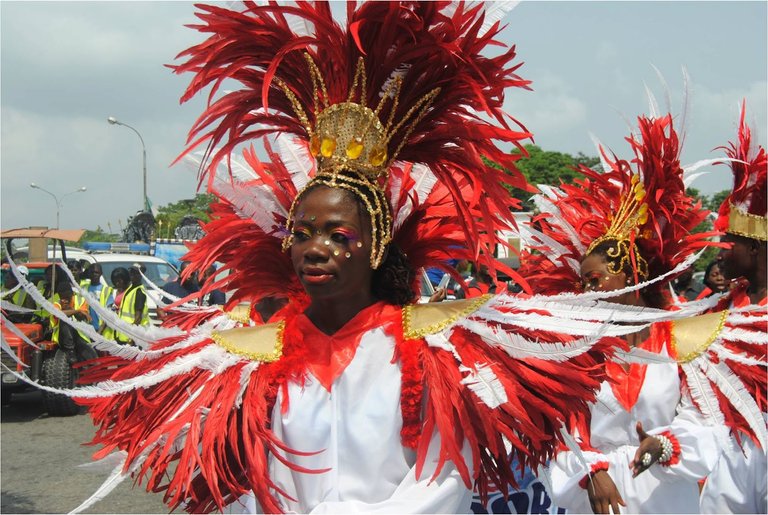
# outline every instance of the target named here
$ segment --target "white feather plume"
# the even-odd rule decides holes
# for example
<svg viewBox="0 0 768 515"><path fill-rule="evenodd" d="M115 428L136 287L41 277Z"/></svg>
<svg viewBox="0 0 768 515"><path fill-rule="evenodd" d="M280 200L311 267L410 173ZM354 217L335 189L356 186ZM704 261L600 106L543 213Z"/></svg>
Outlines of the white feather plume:
<svg viewBox="0 0 768 515"><path fill-rule="evenodd" d="M3 328L9 330L13 334L21 339L25 343L36 349L40 349L41 348L30 339L9 320L8 320L4 314L2 316ZM5 344L7 343L4 334L3 335L2 340ZM18 357L14 359L18 361ZM8 348L10 351L10 346Z"/></svg>
<svg viewBox="0 0 768 515"><path fill-rule="evenodd" d="M216 345L212 344L204 347L195 353L177 358L166 364L163 368L124 380L120 381L107 380L96 384L79 387L75 389L57 389L33 381L26 376L15 372L3 365L6 370L21 380L39 389L53 393L82 398L92 398L107 397L135 390L148 388L176 376L185 374L196 368L210 371L217 374L239 362L244 358L229 353Z"/></svg>
<svg viewBox="0 0 768 515"><path fill-rule="evenodd" d="M568 360L580 355L589 350L596 340L600 338L603 334L598 331L593 337L577 339L569 342L556 342L550 343L530 340L514 332L510 332L469 319L464 319L456 324L478 335L486 342L494 346L502 348L507 354L516 359L536 358L544 360L560 362Z"/></svg>
<svg viewBox="0 0 768 515"><path fill-rule="evenodd" d="M718 389L731 403L744 418L757 437L761 447L765 449L768 442L768 430L760 408L737 376L723 363L712 363L706 360L697 360L704 374L715 384Z"/></svg>
<svg viewBox="0 0 768 515"><path fill-rule="evenodd" d="M290 175L296 191L300 191L306 186L310 176L314 171L315 159L310 153L307 145L301 142L294 137L286 134L281 134L277 136L278 152L283 163Z"/></svg>
<svg viewBox="0 0 768 515"><path fill-rule="evenodd" d="M133 462L128 471L123 471L128 454L124 451L118 451L113 453L101 460L86 465L96 465L103 466L107 461L112 462L118 460L115 464L110 474L97 490L87 499L69 513L74 514L81 513L106 497L110 493L143 464L145 458L141 457ZM80 467L85 468L81 465Z"/></svg>
<svg viewBox="0 0 768 515"><path fill-rule="evenodd" d="M747 366L755 366L766 367L766 360L764 355L761 359L754 358L735 351L725 347L720 342L716 341L707 348L707 351L712 352L721 360L729 360Z"/></svg>
<svg viewBox="0 0 768 515"><path fill-rule="evenodd" d="M628 352L621 349L616 350L614 358L617 361L622 361L626 363L655 364L664 364L675 363L676 361L670 357L636 347L632 347Z"/></svg>
<svg viewBox="0 0 768 515"><path fill-rule="evenodd" d="M469 373L461 380L461 384L467 386L481 401L492 409L507 402L508 398L505 389L498 378L488 364L475 363L475 370L465 366L460 366L459 371Z"/></svg>
<svg viewBox="0 0 768 515"><path fill-rule="evenodd" d="M589 133L590 138L594 145L601 164L602 169L603 173L607 173L611 171L612 167L608 161L606 160L602 150L604 146L597 136L594 133L590 132Z"/></svg>
<svg viewBox="0 0 768 515"><path fill-rule="evenodd" d="M700 370L703 359L700 357L688 363L682 363L680 366L684 373L689 390L692 398L702 414L707 418L717 424L725 424L724 416L719 406L714 392L708 379Z"/></svg>
<svg viewBox="0 0 768 515"><path fill-rule="evenodd" d="M719 338L725 341L736 341L744 343L759 345L765 345L768 341L768 334L764 332L758 331L748 330L740 328L736 328L725 326L719 335Z"/></svg>

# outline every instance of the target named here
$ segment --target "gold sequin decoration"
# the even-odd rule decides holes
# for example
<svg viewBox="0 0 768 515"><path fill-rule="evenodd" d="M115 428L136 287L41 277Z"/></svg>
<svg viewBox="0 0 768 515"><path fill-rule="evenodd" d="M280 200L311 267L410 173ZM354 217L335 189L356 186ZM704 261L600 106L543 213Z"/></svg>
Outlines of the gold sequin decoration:
<svg viewBox="0 0 768 515"><path fill-rule="evenodd" d="M490 294L486 294L476 298L459 301L446 302L433 305L426 305L412 304L406 305L403 309L403 331L405 339L417 339L440 332L453 324L459 319L465 317L478 309L494 296ZM414 309L426 309L445 312L442 319L434 323L418 328L414 327L413 312ZM450 314L446 314L451 311L451 308L461 307Z"/></svg>
<svg viewBox="0 0 768 515"><path fill-rule="evenodd" d="M211 335L211 339L227 351L233 354L245 357L251 360L266 363L277 361L282 355L284 331L285 327L285 321L283 320L277 323L277 333L273 351L268 353L258 352L249 352L235 345L224 336L224 333L214 332Z"/></svg>
<svg viewBox="0 0 768 515"><path fill-rule="evenodd" d="M710 313L672 322L671 341L676 353L694 348L682 356L678 356L678 362L688 363L700 355L718 338L724 327L729 313L728 309L718 313Z"/></svg>

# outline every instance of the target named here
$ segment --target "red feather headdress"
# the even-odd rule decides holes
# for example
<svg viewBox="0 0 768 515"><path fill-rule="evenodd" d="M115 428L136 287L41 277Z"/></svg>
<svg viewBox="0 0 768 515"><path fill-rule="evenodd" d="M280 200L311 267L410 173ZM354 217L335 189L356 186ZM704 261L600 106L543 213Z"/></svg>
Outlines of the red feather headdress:
<svg viewBox="0 0 768 515"><path fill-rule="evenodd" d="M639 134L626 138L636 156L630 161L622 160L600 148L606 171L601 173L581 165L577 169L584 177L571 184L562 184L560 188L540 186L541 193L533 198L540 213L533 218L530 237L534 251L523 256L520 273L526 277L537 292L555 292L574 291L580 288L579 264L600 242L609 241L618 251L617 261L626 259L635 275L635 281L652 279L672 270L699 249L710 244L707 240L713 233L690 233L708 214L700 203L685 193L678 135L674 129L671 114L659 118L639 117Z"/></svg>
<svg viewBox="0 0 768 515"><path fill-rule="evenodd" d="M733 174L733 190L720 207L716 228L729 233L764 241L768 240L768 187L766 182L768 163L765 150L762 146L753 144L749 126L745 122L746 102L742 102L737 142L721 147L732 160L730 164Z"/></svg>
<svg viewBox="0 0 768 515"><path fill-rule="evenodd" d="M334 20L328 2L304 2L293 5L258 5L245 1L242 13L217 6L199 6L202 23L192 27L211 36L204 42L179 54L188 60L172 68L178 73L195 73L182 102L211 85L208 107L191 129L185 157L203 144L207 145L200 160L201 181L227 205L216 209L222 217L206 230L210 234L226 225L228 230L199 241L189 258L223 261L235 273L223 282L255 298L267 295L262 283L246 278L245 269L254 269L253 261L223 260L227 239L239 243L238 252L251 256L272 253L269 264L284 270L274 239L284 238L291 223L291 205L310 180L334 181L327 171L340 165L354 169L349 145L364 145L352 153L381 166L367 180L385 193L390 208L404 208L382 219L381 228L392 232L379 240L382 246L390 239L402 247L413 266L444 266L440 261L462 254L503 271L525 284L524 280L492 259L493 250L500 241L496 231L515 226L512 210L520 206L502 185L531 189L513 162L521 156L500 150L496 143L505 142L520 147L531 134L501 110L506 87L528 88L528 82L517 75L514 46L492 58L481 54L490 45L504 46L494 39L500 30L499 22L488 23L482 5L450 4L446 2L372 2L347 4L347 23L343 27ZM245 158L253 175L243 182L233 169L237 148L259 137L280 135L288 140L279 153L270 153L271 163L260 163L252 151ZM352 105L344 114L365 112L372 125L379 123L385 128L373 137L365 124L356 124L356 133L341 138L338 130L327 138L324 132L330 112ZM279 200L268 228L243 206L242 188L276 188L273 200ZM238 81L243 87L214 98L227 81ZM502 165L509 174L489 166L483 158ZM233 229L260 233L239 235ZM372 255L374 269L379 257ZM292 147L287 158L284 146ZM310 164L299 173L295 169Z"/></svg>

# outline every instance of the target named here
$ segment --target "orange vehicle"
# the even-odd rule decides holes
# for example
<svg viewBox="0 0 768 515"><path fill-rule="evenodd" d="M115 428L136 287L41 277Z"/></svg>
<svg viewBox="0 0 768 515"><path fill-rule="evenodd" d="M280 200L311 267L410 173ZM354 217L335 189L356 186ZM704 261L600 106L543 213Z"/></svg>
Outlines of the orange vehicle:
<svg viewBox="0 0 768 515"><path fill-rule="evenodd" d="M11 394L33 388L6 369L12 370L42 384L58 388L73 388L78 372L73 369L67 354L52 341L46 330L48 321L38 315L23 314L4 312L4 316L13 323L17 331L13 331L3 319L2 334L3 339L14 352L19 361L2 352L3 365L0 386L3 406L11 401ZM51 264L47 259L47 243L49 239L55 240L61 249L61 259L55 258L57 262L66 263L65 241L77 241L83 236L84 230L32 229L17 229L0 232L9 256L20 265L14 257L12 244L13 239L29 239L29 261L23 263L29 270L28 280L34 283L43 276L44 272ZM67 416L77 414L80 408L67 396L44 392L43 397L46 410L51 416ZM7 263L2 265L2 283L5 284L5 279L12 271ZM55 282L69 279L58 277L52 276L53 286L51 291L55 291ZM32 342L37 348L24 341L19 332Z"/></svg>

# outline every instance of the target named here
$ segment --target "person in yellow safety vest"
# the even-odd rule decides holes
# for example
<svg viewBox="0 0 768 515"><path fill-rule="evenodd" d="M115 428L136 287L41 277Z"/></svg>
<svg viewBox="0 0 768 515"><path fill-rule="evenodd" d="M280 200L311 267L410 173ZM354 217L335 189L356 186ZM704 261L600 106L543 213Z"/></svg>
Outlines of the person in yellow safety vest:
<svg viewBox="0 0 768 515"><path fill-rule="evenodd" d="M2 299L15 305L26 308L33 309L37 306L34 301L23 288L19 287L19 282L17 278L10 269L8 271L5 278L6 289L2 295ZM17 267L18 272L26 279L29 273L28 268L23 265Z"/></svg>
<svg viewBox="0 0 768 515"><path fill-rule="evenodd" d="M102 281L102 269L101 265L97 263L93 263L87 270L88 278L83 281L87 281L87 286L83 286L84 282L81 282L81 287L86 288L89 293L94 297L98 299L100 306L107 307L113 303L115 289ZM89 313L91 317L91 323L96 330L101 332L104 328L105 324L99 317L93 307L89 307Z"/></svg>
<svg viewBox="0 0 768 515"><path fill-rule="evenodd" d="M111 273L110 278L114 289L110 303L108 306L111 310L119 314L121 305L126 291L130 283L130 279L127 268L121 267L117 267ZM102 331L105 338L115 340L116 338L114 329L106 324Z"/></svg>
<svg viewBox="0 0 768 515"><path fill-rule="evenodd" d="M139 264L134 264L129 271L130 285L122 296L118 311L120 318L126 322L134 325L145 326L149 326L150 322L147 301L146 291L142 283L141 273L147 269ZM119 331L115 331L114 338L118 343L128 344L133 345L134 343L129 336Z"/></svg>
<svg viewBox="0 0 768 515"><path fill-rule="evenodd" d="M93 359L98 357L87 336L66 323L62 323L59 319L51 315L50 324L53 329L52 340L57 343L60 349L66 353L71 363ZM88 304L82 297L74 295L70 283L65 279L57 284L56 292L58 297L54 302L54 306L70 317L80 321L90 322L90 316L88 312Z"/></svg>
<svg viewBox="0 0 768 515"><path fill-rule="evenodd" d="M61 282L68 282L67 276L60 264L51 264L45 270L44 275L44 279L37 284L37 288L43 297L53 303L57 302L59 299L58 293L56 293L56 286ZM38 305L34 315L43 324L45 337L50 339L50 315L43 307Z"/></svg>

